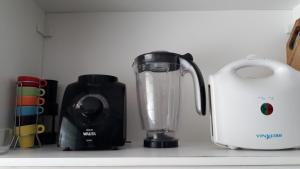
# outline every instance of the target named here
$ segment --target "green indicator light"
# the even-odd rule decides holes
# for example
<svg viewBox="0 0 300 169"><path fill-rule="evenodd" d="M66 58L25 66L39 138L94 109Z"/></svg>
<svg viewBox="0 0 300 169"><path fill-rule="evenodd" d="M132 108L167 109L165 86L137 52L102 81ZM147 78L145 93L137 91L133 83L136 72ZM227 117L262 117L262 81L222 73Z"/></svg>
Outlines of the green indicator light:
<svg viewBox="0 0 300 169"><path fill-rule="evenodd" d="M265 115L271 115L273 112L273 106L272 105L268 103L263 103L265 104L262 104L260 108L261 112Z"/></svg>

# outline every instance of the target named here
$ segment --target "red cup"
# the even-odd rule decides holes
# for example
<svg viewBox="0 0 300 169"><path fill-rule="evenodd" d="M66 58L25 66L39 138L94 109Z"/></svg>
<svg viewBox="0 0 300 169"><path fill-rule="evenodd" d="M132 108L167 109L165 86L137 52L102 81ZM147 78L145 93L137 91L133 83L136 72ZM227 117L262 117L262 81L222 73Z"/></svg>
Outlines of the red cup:
<svg viewBox="0 0 300 169"><path fill-rule="evenodd" d="M47 85L47 81L39 78L38 77L30 76L20 76L17 78L18 82L18 86L23 86L38 87L46 87Z"/></svg>

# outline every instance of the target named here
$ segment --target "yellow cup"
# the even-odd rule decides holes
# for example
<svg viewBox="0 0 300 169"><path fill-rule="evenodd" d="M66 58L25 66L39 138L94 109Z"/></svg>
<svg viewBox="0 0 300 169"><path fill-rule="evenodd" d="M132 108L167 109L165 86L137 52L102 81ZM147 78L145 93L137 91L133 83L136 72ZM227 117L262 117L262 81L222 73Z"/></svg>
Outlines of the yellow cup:
<svg viewBox="0 0 300 169"><path fill-rule="evenodd" d="M36 134L40 134L44 132L45 132L45 126L40 124L33 124L31 125L17 126L16 129L16 135L19 136L19 146L22 148L28 148L33 147L34 143L34 141Z"/></svg>

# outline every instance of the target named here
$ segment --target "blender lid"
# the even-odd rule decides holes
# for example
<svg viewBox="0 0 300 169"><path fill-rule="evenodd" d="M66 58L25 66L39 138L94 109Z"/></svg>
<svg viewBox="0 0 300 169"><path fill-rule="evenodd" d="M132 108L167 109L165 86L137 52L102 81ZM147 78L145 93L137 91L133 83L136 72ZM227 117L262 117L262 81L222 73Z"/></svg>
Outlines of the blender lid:
<svg viewBox="0 0 300 169"><path fill-rule="evenodd" d="M147 53L140 55L139 56L135 58L134 63L135 61L135 64L139 65L147 63L164 62L172 64L180 64L179 59L181 55L178 54L165 51L155 51L153 52Z"/></svg>

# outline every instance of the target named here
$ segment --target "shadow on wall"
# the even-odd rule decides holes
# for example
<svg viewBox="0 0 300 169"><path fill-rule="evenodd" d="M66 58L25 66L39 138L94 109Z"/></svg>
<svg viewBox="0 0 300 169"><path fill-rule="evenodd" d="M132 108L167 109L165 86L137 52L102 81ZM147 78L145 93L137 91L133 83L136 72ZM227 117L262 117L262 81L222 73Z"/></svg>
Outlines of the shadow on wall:
<svg viewBox="0 0 300 169"><path fill-rule="evenodd" d="M9 82L10 86L9 84L9 89L10 93L8 97L8 102L9 106L8 110L7 114L8 113L7 119L8 119L7 123L4 125L7 127L14 127L15 117L16 95L16 86L17 88L16 80L14 79L10 79Z"/></svg>

